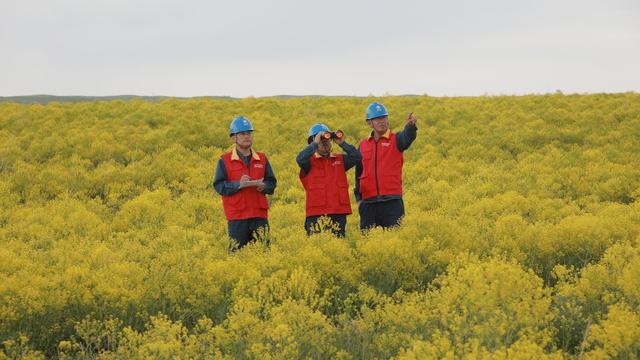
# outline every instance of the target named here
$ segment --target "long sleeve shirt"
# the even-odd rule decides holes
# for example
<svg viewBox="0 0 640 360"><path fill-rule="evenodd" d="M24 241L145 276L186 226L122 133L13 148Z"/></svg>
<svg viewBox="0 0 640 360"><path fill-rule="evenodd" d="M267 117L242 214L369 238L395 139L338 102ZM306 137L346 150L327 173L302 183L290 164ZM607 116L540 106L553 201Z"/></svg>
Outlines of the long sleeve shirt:
<svg viewBox="0 0 640 360"><path fill-rule="evenodd" d="M349 144L344 140L339 146L345 151L344 158L344 163L345 171L347 171L361 162L362 158L360 153L353 145ZM305 175L309 173L311 169L311 158L316 152L318 148L318 143L313 142L300 152L296 158L296 161L300 167L303 171Z"/></svg>
<svg viewBox="0 0 640 360"><path fill-rule="evenodd" d="M223 196L231 195L241 190L239 181L228 181L223 159L221 157L218 161L214 177L213 186L216 192ZM265 169L265 175L263 181L265 185L264 189L261 193L272 195L274 192L277 182L275 175L267 159ZM245 164L249 167L252 154L246 156L238 154Z"/></svg>
<svg viewBox="0 0 640 360"><path fill-rule="evenodd" d="M415 125L406 124L403 130L397 133L396 134L396 141L397 147L400 152L403 152L408 149L417 136L417 126ZM379 202L397 199L401 199L401 195L381 195L363 201L362 198L359 187L360 187L359 179L363 170L362 163L361 161L356 164L355 177L355 185L354 192L356 201L362 201L369 203ZM373 132L369 135L373 137Z"/></svg>

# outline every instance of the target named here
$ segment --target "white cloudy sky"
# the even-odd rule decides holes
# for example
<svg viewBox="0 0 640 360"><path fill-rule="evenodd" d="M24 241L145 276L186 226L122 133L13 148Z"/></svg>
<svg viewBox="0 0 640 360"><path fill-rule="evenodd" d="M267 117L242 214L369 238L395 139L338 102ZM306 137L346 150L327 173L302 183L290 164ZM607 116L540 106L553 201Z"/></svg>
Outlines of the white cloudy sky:
<svg viewBox="0 0 640 360"><path fill-rule="evenodd" d="M1 0L0 5L0 96L39 94L70 95L110 95L125 94L182 96L225 95L238 97L289 94L351 95L426 94L437 96L543 93L559 90L567 93L640 91L640 0L488 0L482 1L460 0L445 1L377 0L279 0L267 1L229 0Z"/></svg>

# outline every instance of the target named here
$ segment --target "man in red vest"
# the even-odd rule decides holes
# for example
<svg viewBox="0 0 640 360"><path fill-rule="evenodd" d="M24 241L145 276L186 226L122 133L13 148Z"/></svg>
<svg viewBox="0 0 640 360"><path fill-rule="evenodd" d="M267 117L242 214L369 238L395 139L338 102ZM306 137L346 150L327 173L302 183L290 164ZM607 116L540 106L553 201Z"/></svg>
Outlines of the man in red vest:
<svg viewBox="0 0 640 360"><path fill-rule="evenodd" d="M348 184L345 172L361 161L361 156L356 148L344 141L342 131L331 132L325 124L317 123L310 127L308 139L308 146L299 153L296 160L300 168L299 177L306 192L306 213L305 228L308 235L317 232L322 231L325 224L319 223L319 219L324 216L330 218L329 228L335 235L345 237L346 216L352 213L348 191ZM347 153L344 154L331 154L331 148L331 139Z"/></svg>
<svg viewBox="0 0 640 360"><path fill-rule="evenodd" d="M403 131L396 134L390 130L387 110L381 103L373 102L368 107L366 113L366 122L372 129L370 136L360 141L359 149L362 155L362 162L356 165L356 183L354 191L359 205L360 221L361 230L379 226L386 228L398 225L400 219L404 214L404 206L402 198L402 177L403 153L415 139L417 135L416 116L410 113Z"/></svg>
<svg viewBox="0 0 640 360"><path fill-rule="evenodd" d="M213 184L214 188L222 197L223 208L228 222L228 231L230 238L236 242L239 249L245 246L248 242L256 240L260 235L264 236L268 230L268 211L269 205L265 194L273 194L277 181L265 154L252 150L253 134L254 129L250 121L242 116L238 116L230 123L230 135L235 145L231 151L224 153L218 161Z"/></svg>

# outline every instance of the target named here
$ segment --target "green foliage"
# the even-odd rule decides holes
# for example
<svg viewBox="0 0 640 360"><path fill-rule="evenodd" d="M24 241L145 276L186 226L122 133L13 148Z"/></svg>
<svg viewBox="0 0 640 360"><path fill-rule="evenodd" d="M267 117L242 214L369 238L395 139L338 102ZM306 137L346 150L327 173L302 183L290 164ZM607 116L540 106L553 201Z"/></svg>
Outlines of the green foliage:
<svg viewBox="0 0 640 360"><path fill-rule="evenodd" d="M138 100L37 105L0 103L0 359L9 358L198 358L341 358L602 358L639 358L640 278L640 95L628 94L513 96L463 98L389 97L378 99L388 107L392 129L400 131L407 111L420 115L418 138L404 156L404 199L407 212L400 228L359 233L357 212L349 217L345 239L326 232L307 237L304 228L304 195L294 157L305 145L308 126L318 121L344 131L350 144L369 134L362 113L372 98L163 99L155 103ZM255 148L266 153L279 181L270 203L270 234L257 243L230 254L222 205L211 186L216 160L230 145L228 123L238 113L249 117L255 126Z"/></svg>

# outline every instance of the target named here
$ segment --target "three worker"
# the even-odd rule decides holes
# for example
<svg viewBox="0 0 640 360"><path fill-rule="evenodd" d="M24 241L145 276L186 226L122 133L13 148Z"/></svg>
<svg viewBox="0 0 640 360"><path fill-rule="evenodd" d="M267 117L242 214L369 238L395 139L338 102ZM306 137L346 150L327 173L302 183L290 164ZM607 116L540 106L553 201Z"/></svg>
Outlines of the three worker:
<svg viewBox="0 0 640 360"><path fill-rule="evenodd" d="M321 231L328 230L341 237L345 237L347 216L352 213L348 191L347 171L355 166L355 187L354 192L360 215L360 229L364 231L376 226L386 228L397 226L405 212L402 196L402 182L403 152L408 149L417 136L416 116L412 113L408 115L404 129L396 134L390 130L387 107L377 101L367 107L365 119L371 130L370 135L359 142L359 150L346 142L342 131L332 131L325 124L317 123L310 127L307 138L308 145L295 158L300 168L299 177L306 194L305 219L305 229L308 235ZM231 121L229 133L234 145L232 149L221 156L217 165L213 186L222 197L223 208L228 222L228 235L240 248L268 232L268 201L265 195L273 194L277 182L266 155L252 149L254 128L249 120L241 115ZM331 153L333 142L342 149L343 153Z"/></svg>

